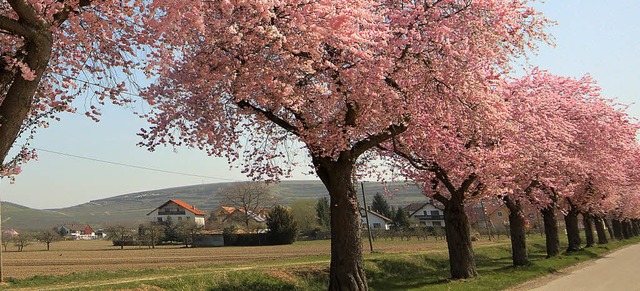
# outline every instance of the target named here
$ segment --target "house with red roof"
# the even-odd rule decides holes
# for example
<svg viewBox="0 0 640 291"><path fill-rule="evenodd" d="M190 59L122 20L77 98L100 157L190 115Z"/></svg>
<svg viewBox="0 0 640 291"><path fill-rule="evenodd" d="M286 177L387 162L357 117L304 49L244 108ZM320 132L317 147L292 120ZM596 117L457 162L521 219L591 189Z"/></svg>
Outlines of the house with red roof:
<svg viewBox="0 0 640 291"><path fill-rule="evenodd" d="M175 199L171 199L147 214L150 221L163 222L170 219L174 222L183 221L191 221L200 226L204 226L206 213L187 203L181 200Z"/></svg>
<svg viewBox="0 0 640 291"><path fill-rule="evenodd" d="M90 225L86 224L63 224L57 228L58 233L64 236L69 236L74 239L79 240L85 240L96 239L97 237L94 230L92 229Z"/></svg>

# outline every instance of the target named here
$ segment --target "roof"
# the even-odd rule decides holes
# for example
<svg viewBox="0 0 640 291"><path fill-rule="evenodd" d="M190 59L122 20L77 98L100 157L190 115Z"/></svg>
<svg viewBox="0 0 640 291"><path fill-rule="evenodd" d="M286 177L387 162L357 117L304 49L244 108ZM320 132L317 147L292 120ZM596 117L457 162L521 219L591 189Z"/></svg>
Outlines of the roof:
<svg viewBox="0 0 640 291"><path fill-rule="evenodd" d="M82 231L84 232L88 226L90 230L91 229L89 225L85 224L64 224L60 227L64 227L72 231Z"/></svg>
<svg viewBox="0 0 640 291"><path fill-rule="evenodd" d="M225 206L221 206L221 209L226 213L229 215L236 211L236 208L235 207Z"/></svg>
<svg viewBox="0 0 640 291"><path fill-rule="evenodd" d="M165 206L170 203L174 203L188 211L191 212L196 215L206 215L204 212L198 209L194 206L187 203L181 200L175 199L171 199L160 206L154 209L146 215L150 214L154 211Z"/></svg>
<svg viewBox="0 0 640 291"><path fill-rule="evenodd" d="M408 212L408 216L412 216L413 215L418 211L423 208L427 205L433 205L436 209L443 210L445 209L440 205L435 203L431 201L426 201L428 202L424 202L412 203L405 207L403 208Z"/></svg>
<svg viewBox="0 0 640 291"><path fill-rule="evenodd" d="M232 214L237 211L238 211L244 214L245 213L257 222L266 222L266 217L265 219L264 214L269 209L265 208L256 208L256 210L260 213L256 213L250 210L246 212L245 211L245 210L239 207L227 206L220 206L220 207L227 216Z"/></svg>
<svg viewBox="0 0 640 291"><path fill-rule="evenodd" d="M388 218L385 216L379 213L372 210L367 210L369 213L370 214L378 217L385 221L392 221L392 219ZM362 208L361 206L361 210L365 210Z"/></svg>
<svg viewBox="0 0 640 291"><path fill-rule="evenodd" d="M427 202L419 202L417 203L412 203L405 207L403 209L410 213L408 214L412 214L421 209L425 206L431 203Z"/></svg>

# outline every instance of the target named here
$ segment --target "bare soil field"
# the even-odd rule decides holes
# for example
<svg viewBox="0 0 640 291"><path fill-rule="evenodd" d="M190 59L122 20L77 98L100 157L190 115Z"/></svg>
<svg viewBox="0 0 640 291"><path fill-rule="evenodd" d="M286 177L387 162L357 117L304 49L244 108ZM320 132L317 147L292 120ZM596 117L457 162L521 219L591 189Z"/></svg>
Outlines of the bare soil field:
<svg viewBox="0 0 640 291"><path fill-rule="evenodd" d="M17 252L9 248L7 252L3 252L4 277L24 278L40 275L58 275L78 272L97 271L133 270L163 268L188 268L231 264L236 265L250 265L255 263L313 256L330 256L330 240L298 242L292 245L244 247L185 248L178 246L162 246L151 249L144 247L125 247L123 251L118 247L113 247L110 241L97 240L95 241L64 241L52 243L50 251L46 251L46 246L42 244L35 244L27 246L23 252ZM387 253L414 253L446 250L446 244L441 240L436 241L432 238L428 240L394 241L377 240L374 244L375 251ZM480 241L473 245L494 244L497 242ZM368 254L368 243L365 243L363 250Z"/></svg>

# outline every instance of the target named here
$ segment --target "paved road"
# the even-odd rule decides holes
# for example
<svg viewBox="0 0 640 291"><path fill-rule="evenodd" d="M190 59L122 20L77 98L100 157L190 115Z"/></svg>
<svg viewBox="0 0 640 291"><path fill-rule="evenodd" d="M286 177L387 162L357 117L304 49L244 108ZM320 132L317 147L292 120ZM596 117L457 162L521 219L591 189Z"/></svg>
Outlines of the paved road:
<svg viewBox="0 0 640 291"><path fill-rule="evenodd" d="M600 259L594 261L585 267L572 270L567 275L549 282L545 285L532 290L559 290L563 291L584 290L594 291L599 290L615 291L620 290L640 290L640 244L636 244L611 253Z"/></svg>

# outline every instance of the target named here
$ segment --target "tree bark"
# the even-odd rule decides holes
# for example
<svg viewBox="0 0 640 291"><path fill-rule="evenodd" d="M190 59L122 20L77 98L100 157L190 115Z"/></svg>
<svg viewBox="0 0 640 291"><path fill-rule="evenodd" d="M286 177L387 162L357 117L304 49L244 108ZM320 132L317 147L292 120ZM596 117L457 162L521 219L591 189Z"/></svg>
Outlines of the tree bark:
<svg viewBox="0 0 640 291"><path fill-rule="evenodd" d="M632 237L630 230L630 225L628 220L624 220L621 222L622 230L622 234L624 238L624 239L628 239Z"/></svg>
<svg viewBox="0 0 640 291"><path fill-rule="evenodd" d="M575 208L571 207L571 208L565 216L565 223L568 241L567 253L568 252L576 251L580 250L580 246L582 242L581 240L580 233L578 225L578 212Z"/></svg>
<svg viewBox="0 0 640 291"><path fill-rule="evenodd" d="M512 260L514 266L523 266L529 264L526 246L526 240L525 219L521 204L517 201L515 201L508 196L504 196L505 205L506 205L510 212L509 216L511 245L512 247Z"/></svg>
<svg viewBox="0 0 640 291"><path fill-rule="evenodd" d="M33 102L33 97L38 87L40 81L48 64L52 50L53 39L51 32L48 28L41 27L37 29L30 28L31 35L25 39L24 49L25 53L24 61L35 74L34 80L25 80L19 72L14 75L12 83L7 91L4 99L0 105L0 158L4 161L19 133L22 125L29 111Z"/></svg>
<svg viewBox="0 0 640 291"><path fill-rule="evenodd" d="M352 179L352 175L355 159L351 159L343 155L336 161L324 158L313 159L318 175L323 182L330 195L331 223L331 258L329 280L329 290L368 290L362 252L361 231L361 220L357 195Z"/></svg>
<svg viewBox="0 0 640 291"><path fill-rule="evenodd" d="M640 236L640 229L638 225L638 221L635 219L631 221L632 225L633 235L636 236Z"/></svg>
<svg viewBox="0 0 640 291"><path fill-rule="evenodd" d="M463 196L456 192L452 197L445 205L444 213L446 237L449 254L449 260L451 271L451 275L453 279L462 279L476 277L477 273L474 255L471 242L470 233L470 227L467 214L464 209Z"/></svg>
<svg viewBox="0 0 640 291"><path fill-rule="evenodd" d="M612 225L607 218L603 218L603 222L605 226L606 227L609 234L610 239L614 240L613 239L615 238L613 229Z"/></svg>
<svg viewBox="0 0 640 291"><path fill-rule="evenodd" d="M592 216L587 213L582 213L583 219L583 224L585 232L586 247L592 247L595 243L593 232L593 221Z"/></svg>
<svg viewBox="0 0 640 291"><path fill-rule="evenodd" d="M560 252L560 248L556 210L554 206L549 206L541 210L543 217L546 242L547 258L557 256Z"/></svg>
<svg viewBox="0 0 640 291"><path fill-rule="evenodd" d="M593 219L598 238L598 244L607 244L608 242L607 236L604 225L603 218L597 216Z"/></svg>
<svg viewBox="0 0 640 291"><path fill-rule="evenodd" d="M619 219L612 219L612 226L614 235L617 240L621 240L625 237L623 237L622 225Z"/></svg>

